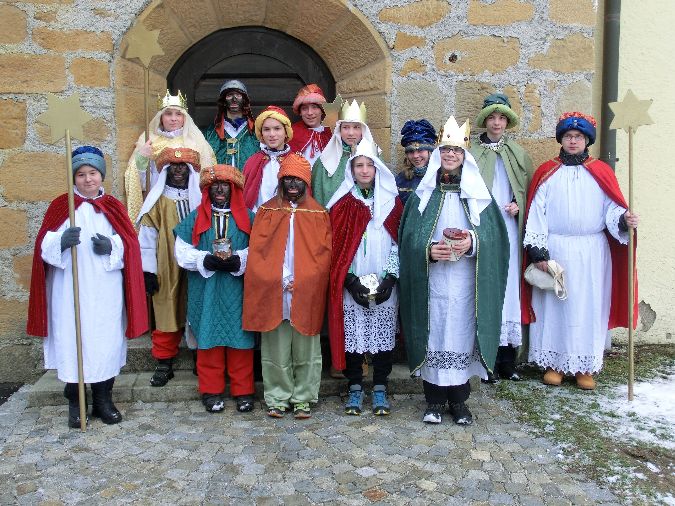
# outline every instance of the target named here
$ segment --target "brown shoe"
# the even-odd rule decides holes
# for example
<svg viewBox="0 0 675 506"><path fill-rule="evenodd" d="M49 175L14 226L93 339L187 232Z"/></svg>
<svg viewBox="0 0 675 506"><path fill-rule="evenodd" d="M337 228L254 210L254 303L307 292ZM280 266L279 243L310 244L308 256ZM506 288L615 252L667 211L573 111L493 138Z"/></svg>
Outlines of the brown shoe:
<svg viewBox="0 0 675 506"><path fill-rule="evenodd" d="M344 379L345 377L342 371L341 371L337 369L331 365L330 370L330 377L333 378L340 379Z"/></svg>
<svg viewBox="0 0 675 506"><path fill-rule="evenodd" d="M554 386L558 386L562 384L563 374L559 372L552 369L548 368L545 373L543 379L543 383L549 385Z"/></svg>
<svg viewBox="0 0 675 506"><path fill-rule="evenodd" d="M596 384L591 374L577 373L575 375L578 388L585 390L593 390L596 388Z"/></svg>

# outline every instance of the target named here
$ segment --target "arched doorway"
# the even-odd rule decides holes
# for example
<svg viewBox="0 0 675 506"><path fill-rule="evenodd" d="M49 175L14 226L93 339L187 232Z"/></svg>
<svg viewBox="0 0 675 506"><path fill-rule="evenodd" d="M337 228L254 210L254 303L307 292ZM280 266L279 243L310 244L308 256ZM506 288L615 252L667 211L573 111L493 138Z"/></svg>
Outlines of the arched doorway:
<svg viewBox="0 0 675 506"><path fill-rule="evenodd" d="M328 100L332 101L335 96L335 80L329 68L317 53L306 44L279 31L263 27L237 27L214 32L192 46L181 56L168 73L167 84L174 93L179 89L186 95L189 109L196 123L201 127L207 126L213 119L216 113L216 102L221 84L228 79L240 79L246 84L252 103L254 116L270 104L282 106L292 118L292 102L299 88L309 83L317 83L323 90Z"/></svg>

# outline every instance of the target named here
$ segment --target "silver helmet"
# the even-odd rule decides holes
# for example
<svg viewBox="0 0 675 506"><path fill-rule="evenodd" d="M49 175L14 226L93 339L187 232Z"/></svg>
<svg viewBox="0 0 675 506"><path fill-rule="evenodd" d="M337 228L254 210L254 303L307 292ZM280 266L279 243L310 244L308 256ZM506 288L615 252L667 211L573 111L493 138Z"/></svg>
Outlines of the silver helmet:
<svg viewBox="0 0 675 506"><path fill-rule="evenodd" d="M219 94L222 94L226 90L237 90L243 92L248 98L248 92L246 86L241 81L237 80L228 80L221 86Z"/></svg>

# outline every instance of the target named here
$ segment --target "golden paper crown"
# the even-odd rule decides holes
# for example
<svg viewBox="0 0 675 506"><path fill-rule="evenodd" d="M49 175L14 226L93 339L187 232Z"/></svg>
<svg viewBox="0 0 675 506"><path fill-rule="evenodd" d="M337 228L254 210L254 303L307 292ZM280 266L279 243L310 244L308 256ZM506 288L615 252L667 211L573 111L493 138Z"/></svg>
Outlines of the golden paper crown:
<svg viewBox="0 0 675 506"><path fill-rule="evenodd" d="M344 104L340 112L339 119L346 122L360 122L366 125L367 113L366 108L363 102L359 106L354 98L350 104L347 100Z"/></svg>
<svg viewBox="0 0 675 506"><path fill-rule="evenodd" d="M176 96L171 95L168 88L164 97L163 98L158 95L158 109L163 109L169 107L176 107L181 108L187 110L187 104L185 96L179 90Z"/></svg>
<svg viewBox="0 0 675 506"><path fill-rule="evenodd" d="M449 117L439 134L437 145L440 147L443 146L454 146L461 147L468 150L470 146L470 126L468 118L461 127L458 124L453 115Z"/></svg>

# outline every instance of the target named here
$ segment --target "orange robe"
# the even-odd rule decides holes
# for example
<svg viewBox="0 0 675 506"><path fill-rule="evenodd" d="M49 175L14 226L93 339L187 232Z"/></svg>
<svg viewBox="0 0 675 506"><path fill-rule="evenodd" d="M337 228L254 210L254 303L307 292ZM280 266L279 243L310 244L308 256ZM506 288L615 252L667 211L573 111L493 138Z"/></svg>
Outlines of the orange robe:
<svg viewBox="0 0 675 506"><path fill-rule="evenodd" d="M255 218L250 237L248 257L244 282L243 329L252 331L269 332L282 323L283 302L282 274L291 214L294 213L294 281L291 308L291 322L294 328L304 335L315 335L320 333L325 313L330 270L332 237L328 212L307 194L294 210L288 201L275 196L259 208Z"/></svg>

